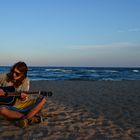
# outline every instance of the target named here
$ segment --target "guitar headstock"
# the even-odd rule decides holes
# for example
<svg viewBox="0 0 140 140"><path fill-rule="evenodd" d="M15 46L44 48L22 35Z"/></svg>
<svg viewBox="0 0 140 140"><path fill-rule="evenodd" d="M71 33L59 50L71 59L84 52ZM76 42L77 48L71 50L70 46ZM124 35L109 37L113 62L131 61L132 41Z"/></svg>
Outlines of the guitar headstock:
<svg viewBox="0 0 140 140"><path fill-rule="evenodd" d="M48 96L48 97L53 95L54 94L50 91L39 91L39 94L43 96Z"/></svg>

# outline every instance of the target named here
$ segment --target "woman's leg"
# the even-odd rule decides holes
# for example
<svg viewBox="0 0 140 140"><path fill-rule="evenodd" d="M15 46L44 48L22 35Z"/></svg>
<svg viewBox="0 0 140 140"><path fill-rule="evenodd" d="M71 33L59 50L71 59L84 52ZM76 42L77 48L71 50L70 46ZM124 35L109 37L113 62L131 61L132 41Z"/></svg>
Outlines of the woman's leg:
<svg viewBox="0 0 140 140"><path fill-rule="evenodd" d="M42 99L34 108L30 111L29 112L26 116L27 119L30 119L31 118L39 112L42 108L46 102L46 97Z"/></svg>
<svg viewBox="0 0 140 140"><path fill-rule="evenodd" d="M26 116L23 116L25 115L17 111L15 111L5 106L1 106L0 109L0 115L5 117L6 118L10 120L19 119L23 117L24 119L24 117L28 119L32 118L32 117L38 113L42 108L46 102L47 97L43 98L42 98L40 102L32 109L28 112Z"/></svg>
<svg viewBox="0 0 140 140"><path fill-rule="evenodd" d="M20 119L23 115L22 113L8 109L8 107L3 106L1 107L0 108L0 115L5 117L6 118L10 120L16 119Z"/></svg>

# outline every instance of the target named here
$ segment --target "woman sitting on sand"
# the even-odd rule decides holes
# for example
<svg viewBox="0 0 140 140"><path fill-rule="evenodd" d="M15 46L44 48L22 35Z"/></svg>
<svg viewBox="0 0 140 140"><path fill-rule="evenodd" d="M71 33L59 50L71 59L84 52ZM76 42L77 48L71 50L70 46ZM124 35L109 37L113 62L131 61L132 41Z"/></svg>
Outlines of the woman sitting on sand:
<svg viewBox="0 0 140 140"><path fill-rule="evenodd" d="M30 99L30 96L26 93L24 93L29 91L29 84L30 86L29 80L27 77L27 73L28 69L27 65L23 62L16 62L18 63L14 64L9 73L5 74L0 74L0 87L13 86L14 86L16 92L22 91L22 92L19 99L18 97L15 102L12 106L0 105L0 115L3 116L9 120L20 120L18 121L17 121L19 126L24 127L26 127L29 123L30 122L37 122L41 121L39 116L35 115L42 109L43 106L46 102L47 97L43 97L38 101L37 101L34 99ZM4 96L6 94L4 90L0 89L0 96ZM29 107L30 107L30 109L26 109Z"/></svg>

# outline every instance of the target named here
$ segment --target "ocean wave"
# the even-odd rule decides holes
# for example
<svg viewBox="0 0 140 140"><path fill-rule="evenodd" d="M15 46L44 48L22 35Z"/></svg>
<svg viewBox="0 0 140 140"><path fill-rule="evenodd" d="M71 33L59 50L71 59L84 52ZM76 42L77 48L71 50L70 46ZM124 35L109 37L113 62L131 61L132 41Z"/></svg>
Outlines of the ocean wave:
<svg viewBox="0 0 140 140"><path fill-rule="evenodd" d="M119 71L115 70L104 70L104 72L111 73L117 73Z"/></svg>
<svg viewBox="0 0 140 140"><path fill-rule="evenodd" d="M116 80L140 80L140 68L103 68L89 67L91 68L85 67L29 67L28 76L31 80L94 80ZM0 73L3 73L9 71L9 67L0 66Z"/></svg>
<svg viewBox="0 0 140 140"><path fill-rule="evenodd" d="M58 72L71 73L72 71L73 70L60 69L45 69L45 71L50 72Z"/></svg>
<svg viewBox="0 0 140 140"><path fill-rule="evenodd" d="M138 73L140 71L138 70L134 69L136 70L132 70L133 72Z"/></svg>

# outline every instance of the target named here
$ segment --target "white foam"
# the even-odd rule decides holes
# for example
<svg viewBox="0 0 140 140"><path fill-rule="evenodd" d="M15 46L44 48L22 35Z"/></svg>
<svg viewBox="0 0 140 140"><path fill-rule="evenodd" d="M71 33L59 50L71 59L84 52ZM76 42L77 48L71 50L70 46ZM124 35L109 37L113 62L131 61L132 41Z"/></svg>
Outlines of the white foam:
<svg viewBox="0 0 140 140"><path fill-rule="evenodd" d="M140 71L138 70L133 70L133 72L137 73L138 72Z"/></svg>

